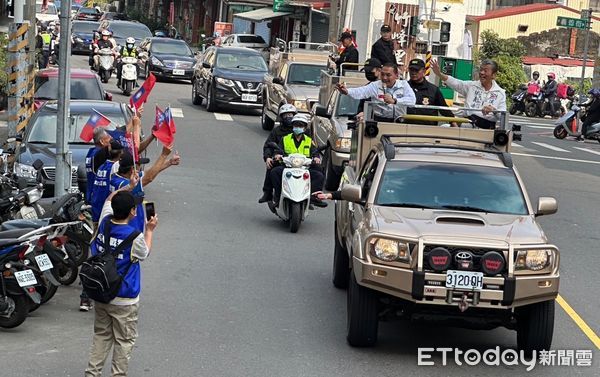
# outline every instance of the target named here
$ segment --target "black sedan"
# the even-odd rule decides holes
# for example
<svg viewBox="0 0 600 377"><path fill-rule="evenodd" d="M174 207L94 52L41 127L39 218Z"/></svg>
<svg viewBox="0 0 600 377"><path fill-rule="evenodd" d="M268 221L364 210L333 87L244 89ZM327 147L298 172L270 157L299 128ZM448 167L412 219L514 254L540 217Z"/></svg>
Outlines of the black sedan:
<svg viewBox="0 0 600 377"><path fill-rule="evenodd" d="M32 165L35 160L40 159L44 164L42 171L42 181L45 187L44 196L53 196L54 188L57 116L57 101L49 101L36 112L29 122L25 130L22 143L16 151L14 167L14 171L18 177L24 177L30 185L35 185L37 173ZM113 129L117 126L124 126L131 117L131 113L126 104L105 101L71 100L70 105L70 121L66 131L69 149L72 153L73 165L71 191L77 191L77 167L85 162L85 156L93 144L82 141L79 137L83 127L90 117L94 109L111 120L111 124L107 129Z"/></svg>
<svg viewBox="0 0 600 377"><path fill-rule="evenodd" d="M87 7L81 7L77 12L75 15L75 19L77 20L98 21L99 21L102 14L102 13L95 8Z"/></svg>
<svg viewBox="0 0 600 377"><path fill-rule="evenodd" d="M203 99L206 99L206 109L211 112L216 110L220 104L229 107L251 109L258 109L262 107L262 83L267 70L267 66L260 52L246 48L222 47L209 47L203 56L203 61L196 66L192 83L192 100L195 105L200 105Z"/></svg>
<svg viewBox="0 0 600 377"><path fill-rule="evenodd" d="M93 40L94 32L99 29L100 23L93 21L72 21L72 53L83 53L90 54L90 46Z"/></svg>
<svg viewBox="0 0 600 377"><path fill-rule="evenodd" d="M191 80L193 75L193 68L196 61L196 57L185 41L161 37L147 38L140 46L141 53L140 56L140 70L147 78L151 72L158 78L163 78L184 79Z"/></svg>

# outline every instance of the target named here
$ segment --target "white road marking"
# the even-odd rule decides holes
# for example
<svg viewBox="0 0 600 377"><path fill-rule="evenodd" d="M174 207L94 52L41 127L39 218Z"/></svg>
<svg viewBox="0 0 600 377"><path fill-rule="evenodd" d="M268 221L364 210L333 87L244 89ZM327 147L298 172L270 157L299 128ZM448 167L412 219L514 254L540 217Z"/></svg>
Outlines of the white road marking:
<svg viewBox="0 0 600 377"><path fill-rule="evenodd" d="M214 115L217 120L226 121L233 121L233 118L228 114L218 113L214 113Z"/></svg>
<svg viewBox="0 0 600 377"><path fill-rule="evenodd" d="M600 155L600 151L597 151L589 149L577 147L574 147L574 149L575 149L591 153L598 155Z"/></svg>
<svg viewBox="0 0 600 377"><path fill-rule="evenodd" d="M513 143L512 141L511 146L522 148L523 148L523 146L514 142Z"/></svg>
<svg viewBox="0 0 600 377"><path fill-rule="evenodd" d="M530 128L541 129L553 129L557 126L549 126L533 125L524 125Z"/></svg>
<svg viewBox="0 0 600 377"><path fill-rule="evenodd" d="M532 144L535 144L542 147L550 149L556 151L561 152L570 153L570 151L548 144L539 142L532 142Z"/></svg>
<svg viewBox="0 0 600 377"><path fill-rule="evenodd" d="M530 157L546 159L550 159L557 160L572 162L577 162L600 165L600 161L595 161L576 159L560 157L549 156L539 155L520 153L511 153L512 155Z"/></svg>
<svg viewBox="0 0 600 377"><path fill-rule="evenodd" d="M174 118L184 118L184 116L182 108L171 108L171 113Z"/></svg>

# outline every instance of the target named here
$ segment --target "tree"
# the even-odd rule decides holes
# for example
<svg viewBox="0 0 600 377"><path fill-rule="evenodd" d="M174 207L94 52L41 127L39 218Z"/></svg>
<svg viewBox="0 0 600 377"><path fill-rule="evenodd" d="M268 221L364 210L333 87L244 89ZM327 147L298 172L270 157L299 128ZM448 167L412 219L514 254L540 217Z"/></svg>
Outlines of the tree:
<svg viewBox="0 0 600 377"><path fill-rule="evenodd" d="M522 43L514 39L503 39L495 32L491 30L486 30L481 33L482 43L477 56L482 59L492 59L498 63L499 69L496 79L497 83L507 92L509 99L511 93L517 90L518 86L528 80L523 69L521 59L526 52L526 50Z"/></svg>

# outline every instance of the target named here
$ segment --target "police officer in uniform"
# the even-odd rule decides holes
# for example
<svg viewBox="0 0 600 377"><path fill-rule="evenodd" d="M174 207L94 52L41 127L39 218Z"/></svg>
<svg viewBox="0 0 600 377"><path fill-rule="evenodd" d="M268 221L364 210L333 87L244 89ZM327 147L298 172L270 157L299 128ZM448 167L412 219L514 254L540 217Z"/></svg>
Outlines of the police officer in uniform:
<svg viewBox="0 0 600 377"><path fill-rule="evenodd" d="M50 49L52 40L52 35L47 31L47 27L43 24L40 28L40 32L37 37L36 44L36 48L40 53L39 57L38 62L39 69L43 69L47 67L50 53Z"/></svg>
<svg viewBox="0 0 600 377"><path fill-rule="evenodd" d="M311 191L318 191L322 190L324 178L320 168L314 165L320 165L321 161L319 157L316 157L317 152L311 138L305 134L308 126L308 121L305 115L301 114L297 114L292 121L292 128L293 132L283 137L279 145L281 150L287 155L295 153L300 153L309 158L313 156L313 164L309 169L311 180ZM274 186L275 194L273 200L275 206L278 206L281 192L282 176L285 166L281 165L272 168L270 175L273 188ZM319 199L313 197L310 203L320 207L325 207L328 205ZM275 155L274 160L281 160L282 155Z"/></svg>
<svg viewBox="0 0 600 377"><path fill-rule="evenodd" d="M447 104L439 88L435 85L426 80L425 71L425 64L423 60L419 59L412 59L409 63L408 69L410 78L409 83L415 94L416 98L416 104L421 105L442 106L447 107ZM440 115L448 117L454 117L454 114L449 110L421 109L409 108L407 114L429 115L436 116ZM407 120L406 123L430 125L437 125L436 121L425 121ZM458 126L454 122L452 126Z"/></svg>
<svg viewBox="0 0 600 377"><path fill-rule="evenodd" d="M126 40L126 45L122 47L119 53L120 58L126 57L133 57L138 58L138 52L135 46L135 39L132 37L128 37ZM117 66L117 87L121 87L121 80L122 68L123 64L121 59L119 59ZM136 66L136 74L137 72L137 64Z"/></svg>

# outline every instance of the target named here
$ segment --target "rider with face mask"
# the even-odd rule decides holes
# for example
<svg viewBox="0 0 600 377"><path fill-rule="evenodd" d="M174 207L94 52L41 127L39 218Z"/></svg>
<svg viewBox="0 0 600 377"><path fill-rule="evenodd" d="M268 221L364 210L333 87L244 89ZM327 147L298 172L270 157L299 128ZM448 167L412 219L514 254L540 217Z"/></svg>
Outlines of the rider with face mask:
<svg viewBox="0 0 600 377"><path fill-rule="evenodd" d="M305 115L301 114L296 114L292 120L292 132L282 138L279 144L279 149L286 155L297 153L303 154L307 158L313 157L313 163L309 169L311 182L311 192L321 191L323 185L324 177L320 168L321 160L317 155L317 151L312 140L306 133L308 126L308 121ZM275 193L273 200L274 205L278 207L281 192L282 176L285 166L279 165L272 168L270 174L271 180ZM313 196L311 203L319 207L326 207L327 203ZM279 153L274 156L274 161L280 161L282 157Z"/></svg>
<svg viewBox="0 0 600 377"><path fill-rule="evenodd" d="M259 199L258 203L264 203L272 200L273 194L272 196L273 189L270 178L270 171L274 165L273 163L274 149L267 144L272 143L279 144L282 138L292 132L292 119L297 114L297 110L292 104L284 104L279 108L280 125L272 130L265 142L263 148L263 156L266 166L266 172L263 187L263 196Z"/></svg>
<svg viewBox="0 0 600 377"><path fill-rule="evenodd" d="M119 60L117 66L117 87L121 87L121 82L122 68L123 64L120 58L125 57L131 57L138 58L138 52L135 46L135 39L132 37L128 37L126 40L126 45L120 48L119 55ZM137 65L135 65L136 69L137 74Z"/></svg>

